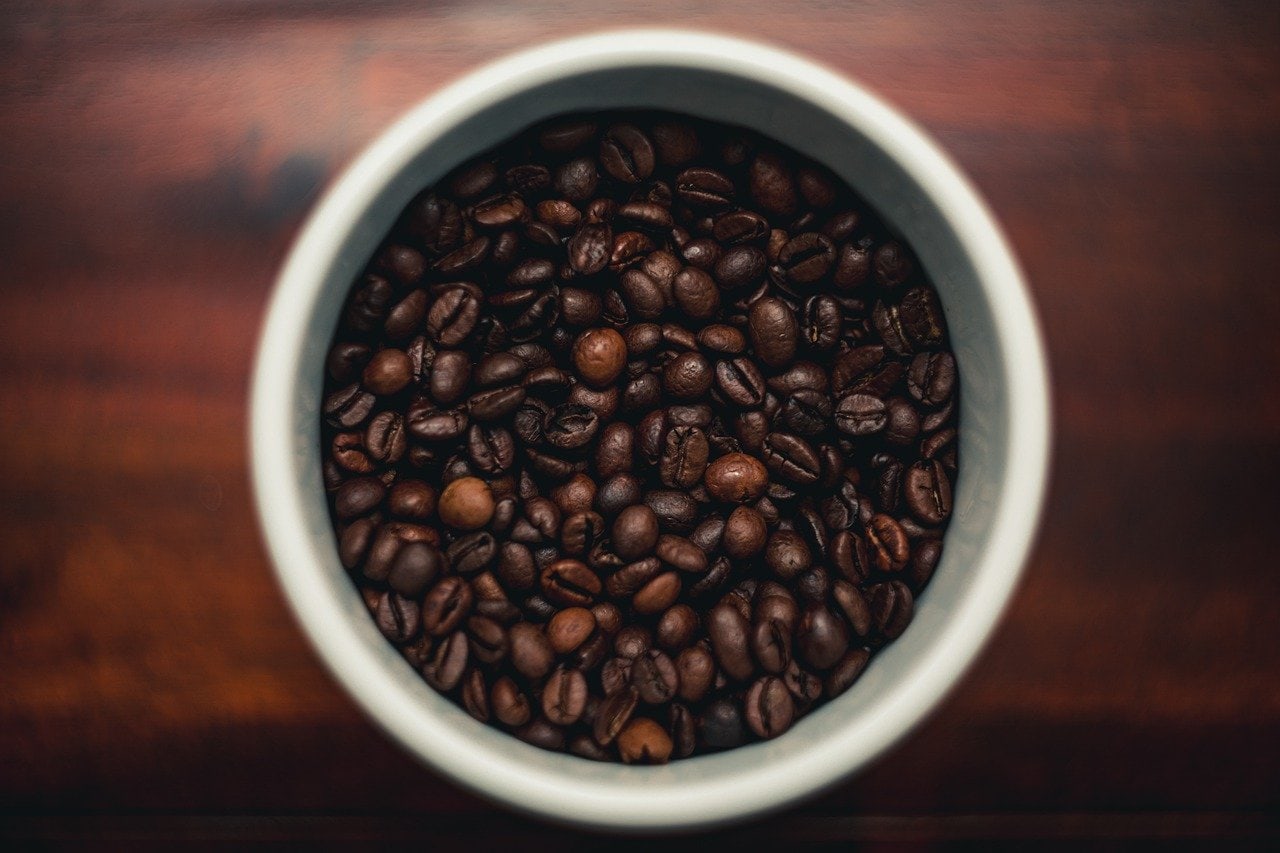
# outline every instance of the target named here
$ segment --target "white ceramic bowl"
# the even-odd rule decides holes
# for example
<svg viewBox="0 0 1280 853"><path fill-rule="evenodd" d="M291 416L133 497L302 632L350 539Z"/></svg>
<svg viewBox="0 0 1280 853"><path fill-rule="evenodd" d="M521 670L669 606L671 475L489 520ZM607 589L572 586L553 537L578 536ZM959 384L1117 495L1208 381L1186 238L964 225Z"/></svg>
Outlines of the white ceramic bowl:
<svg viewBox="0 0 1280 853"><path fill-rule="evenodd" d="M370 716L405 747L437 770L473 790L527 812L579 825L637 830L690 828L754 816L805 797L865 765L915 726L955 684L990 635L1016 584L1037 525L1046 481L1049 434L1046 369L1041 339L1019 268L987 209L955 166L915 127L859 86L800 57L759 44L686 32L622 31L571 39L519 53L471 73L418 105L367 148L325 195L302 230L278 280L260 343L252 393L251 453L258 512L276 571L299 621L333 674ZM962 376L960 471L944 556L906 634L877 655L857 685L774 741L657 768L599 764L534 748L474 720L426 686L376 630L339 560L322 489L319 417L324 357L350 284L410 197L453 167L541 119L563 112L632 107L661 108L751 127L833 168L907 238L939 289Z"/></svg>

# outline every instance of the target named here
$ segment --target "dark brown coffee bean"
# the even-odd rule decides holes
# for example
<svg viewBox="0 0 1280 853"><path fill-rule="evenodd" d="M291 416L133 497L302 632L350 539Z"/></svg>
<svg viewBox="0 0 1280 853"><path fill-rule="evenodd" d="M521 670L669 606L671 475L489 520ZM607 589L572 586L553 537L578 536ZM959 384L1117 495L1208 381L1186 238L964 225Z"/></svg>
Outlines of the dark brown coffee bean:
<svg viewBox="0 0 1280 853"><path fill-rule="evenodd" d="M421 673L428 684L440 691L445 692L453 690L462 680L467 668L469 651L467 638L462 631L456 631L447 636L435 646L435 651L431 658L422 668Z"/></svg>
<svg viewBox="0 0 1280 853"><path fill-rule="evenodd" d="M754 302L750 307L748 333L757 357L768 366L775 368L785 367L794 359L799 334L794 314L783 301L775 297L765 297Z"/></svg>
<svg viewBox="0 0 1280 853"><path fill-rule="evenodd" d="M374 470L374 465L365 449L363 437L359 433L349 432L335 435L332 442L330 454L333 460L346 471L358 474L367 474Z"/></svg>
<svg viewBox="0 0 1280 853"><path fill-rule="evenodd" d="M750 558L759 553L766 546L767 530L764 519L756 509L745 506L737 506L729 516L724 528L722 543L725 553L732 558L742 560Z"/></svg>
<svg viewBox="0 0 1280 853"><path fill-rule="evenodd" d="M657 541L654 553L663 563L685 572L699 574L707 570L707 555L702 549L686 538L672 534L662 534Z"/></svg>
<svg viewBox="0 0 1280 853"><path fill-rule="evenodd" d="M798 204L795 183L789 168L779 154L769 151L762 151L753 159L748 173L751 196L760 207L769 213L781 216L790 216L796 211Z"/></svg>
<svg viewBox="0 0 1280 853"><path fill-rule="evenodd" d="M695 267L688 267L677 275L673 283L673 291L676 306L686 315L696 321L706 321L716 316L720 309L720 300L719 289L709 274Z"/></svg>
<svg viewBox="0 0 1280 853"><path fill-rule="evenodd" d="M717 255L712 263L712 271L715 279L721 287L727 290L734 290L758 283L764 275L767 267L767 258L764 252L756 246L741 245L730 248ZM702 266L689 257L690 253L688 247L685 252L686 259L695 266Z"/></svg>
<svg viewBox="0 0 1280 853"><path fill-rule="evenodd" d="M634 659L631 668L631 682L642 702L653 705L667 703L674 698L679 686L678 674L674 662L663 652L656 649L651 649Z"/></svg>
<svg viewBox="0 0 1280 853"><path fill-rule="evenodd" d="M909 624L914 614L914 600L909 588L901 582L896 580L872 585L867 591L873 627L886 638L892 640L900 636Z"/></svg>
<svg viewBox="0 0 1280 853"><path fill-rule="evenodd" d="M714 701L704 710L699 719L698 730L699 741L709 751L719 751L734 748L743 744L746 739L746 729L739 704L726 698Z"/></svg>
<svg viewBox="0 0 1280 853"><path fill-rule="evenodd" d="M592 729L592 735L596 742L603 746L607 746L615 741L630 720L637 706L639 698L637 691L628 685L607 695L596 714Z"/></svg>
<svg viewBox="0 0 1280 853"><path fill-rule="evenodd" d="M834 413L834 422L841 431L859 437L871 435L884 430L888 422L888 415L885 402L877 397L868 394L852 393L842 398Z"/></svg>
<svg viewBox="0 0 1280 853"><path fill-rule="evenodd" d="M652 142L638 127L628 124L617 124L608 128L602 136L599 153L601 166L613 178L624 183L635 184L647 179L653 172L656 158Z"/></svg>
<svg viewBox="0 0 1280 853"><path fill-rule="evenodd" d="M443 569L443 560L440 553L436 548L421 542L412 542L404 545L397 554L392 564L387 580L392 589L404 597L418 599L441 573Z"/></svg>
<svg viewBox="0 0 1280 853"><path fill-rule="evenodd" d="M498 549L494 537L487 531L478 531L460 537L448 546L446 553L451 567L456 572L467 575L473 574L489 567L497 557Z"/></svg>
<svg viewBox="0 0 1280 853"><path fill-rule="evenodd" d="M657 516L651 508L643 504L639 504L625 508L617 517L613 524L611 533L614 547L619 556L628 561L637 560L651 552L658 540L659 532L659 524Z"/></svg>
<svg viewBox="0 0 1280 853"><path fill-rule="evenodd" d="M719 604L710 611L707 618L707 631L720 669L729 677L742 682L751 676L754 667L749 648L749 627L747 619L734 607L724 604Z"/></svg>
<svg viewBox="0 0 1280 853"><path fill-rule="evenodd" d="M675 571L659 574L639 589L632 598L632 607L638 613L644 615L656 615L669 607L678 599L683 582Z"/></svg>
<svg viewBox="0 0 1280 853"><path fill-rule="evenodd" d="M492 665L504 660L509 650L509 643L505 629L498 622L483 616L472 616L467 621L467 631L470 641L470 656L475 660Z"/></svg>
<svg viewBox="0 0 1280 853"><path fill-rule="evenodd" d="M465 288L455 286L444 290L434 301L427 316L426 330L431 340L439 346L451 348L459 346L468 338L475 327L480 313L480 303L476 296Z"/></svg>
<svg viewBox="0 0 1280 853"><path fill-rule="evenodd" d="M406 353L398 349L384 349L375 354L366 366L362 374L362 384L369 392L381 396L394 395L406 387L412 379L412 369L410 361Z"/></svg>
<svg viewBox="0 0 1280 853"><path fill-rule="evenodd" d="M808 546L799 534L790 530L777 530L769 538L764 551L765 562L774 574L784 581L792 580L811 565L812 557Z"/></svg>
<svg viewBox="0 0 1280 853"><path fill-rule="evenodd" d="M422 620L424 629L433 636L439 637L454 631L470 613L474 599L470 586L459 577L446 577L435 584L427 593L422 606Z"/></svg>
<svg viewBox="0 0 1280 853"><path fill-rule="evenodd" d="M595 596L599 595L602 589L600 579L581 561L573 559L560 559L549 565L541 574L541 586L544 593L551 600L572 606L582 606L591 604Z"/></svg>
<svg viewBox="0 0 1280 853"><path fill-rule="evenodd" d="M725 398L736 405L746 408L760 405L763 401L766 389L764 379L756 365L747 357L738 357L730 360L717 362L715 369L716 385Z"/></svg>
<svg viewBox="0 0 1280 853"><path fill-rule="evenodd" d="M728 245L757 242L765 238L769 232L768 222L763 216L748 210L738 210L723 214L714 220L712 235L720 243Z"/></svg>
<svg viewBox="0 0 1280 853"><path fill-rule="evenodd" d="M676 399L685 400L696 400L706 394L712 383L713 373L710 365L701 353L691 351L682 353L667 363L663 371L663 390Z"/></svg>
<svg viewBox="0 0 1280 853"><path fill-rule="evenodd" d="M824 686L825 692L829 698L834 698L844 693L856 682L865 669L870 657L870 651L865 648L856 648L851 650L835 664L827 676Z"/></svg>
<svg viewBox="0 0 1280 853"><path fill-rule="evenodd" d="M578 721L585 708L588 695L588 689L585 677L581 671L559 667L549 677L542 691L542 707L547 720L555 725L570 725Z"/></svg>
<svg viewBox="0 0 1280 853"><path fill-rule="evenodd" d="M830 398L822 392L804 389L797 391L788 397L782 408L782 417L789 428L799 435L811 437L816 436L823 432L831 420L833 412Z"/></svg>
<svg viewBox="0 0 1280 853"><path fill-rule="evenodd" d="M759 737L769 739L778 736L790 728L795 716L795 711L793 699L785 684L779 677L767 676L756 681L748 690L744 698L745 719L751 730Z"/></svg>
<svg viewBox="0 0 1280 853"><path fill-rule="evenodd" d="M768 434L765 438L761 452L766 466L771 473L786 481L800 485L809 485L817 481L821 472L821 462L817 454L807 442L797 436L786 433L773 432Z"/></svg>
<svg viewBox="0 0 1280 853"><path fill-rule="evenodd" d="M380 413L371 420L365 432L364 445L370 457L381 464L394 464L402 458L407 448L407 441L403 417L395 412L388 411Z"/></svg>
<svg viewBox="0 0 1280 853"><path fill-rule="evenodd" d="M938 539L926 539L917 543L912 547L910 561L906 572L908 580L912 588L918 592L929 582L941 557L942 551L942 541Z"/></svg>
<svg viewBox="0 0 1280 853"><path fill-rule="evenodd" d="M397 644L403 644L414 638L421 629L422 623L420 609L417 602L393 592L386 592L379 595L375 615L375 621L381 633L390 641Z"/></svg>
<svg viewBox="0 0 1280 853"><path fill-rule="evenodd" d="M768 472L760 460L743 453L728 453L714 460L708 467L704 476L704 482L709 493L718 500L736 503L743 503L756 499L762 494L769 481Z"/></svg>
<svg viewBox="0 0 1280 853"><path fill-rule="evenodd" d="M929 525L937 525L942 523L950 516L952 503L951 486L946 471L938 460L921 460L913 464L907 471L904 486L905 501L912 514L923 523Z"/></svg>
<svg viewBox="0 0 1280 853"><path fill-rule="evenodd" d="M778 263L789 283L793 285L809 285L822 279L828 274L834 265L836 253L834 246L829 238L819 232L807 232L794 237L781 248L778 257Z"/></svg>
<svg viewBox="0 0 1280 853"><path fill-rule="evenodd" d="M610 384L618 377L626 363L627 355L626 343L620 334L613 329L605 328L590 329L580 335L574 344L573 357L575 368L583 379L597 387L602 387Z"/></svg>
<svg viewBox="0 0 1280 853"><path fill-rule="evenodd" d="M734 194L734 184L730 178L709 168L697 167L687 169L676 176L675 193L677 198L686 205L697 208L722 208L731 204Z"/></svg>
<svg viewBox="0 0 1280 853"><path fill-rule="evenodd" d="M346 481L336 492L334 498L334 512L339 519L349 519L368 514L381 505L387 489L379 479L372 477L360 477Z"/></svg>
<svg viewBox="0 0 1280 853"><path fill-rule="evenodd" d="M663 441L663 448L659 463L659 476L664 485L679 489L690 489L702 481L707 465L710 448L705 433L699 427L680 425L667 431Z"/></svg>
<svg viewBox="0 0 1280 853"><path fill-rule="evenodd" d="M543 679L550 671L554 662L554 651L543 632L538 626L527 623L518 623L509 630L510 657L512 664L519 673L532 680Z"/></svg>
<svg viewBox="0 0 1280 853"><path fill-rule="evenodd" d="M805 663L817 670L825 670L833 666L845 653L848 647L848 630L843 621L824 606L820 605L811 605L802 615L797 631L797 646L800 656Z"/></svg>
<svg viewBox="0 0 1280 853"><path fill-rule="evenodd" d="M899 524L890 516L883 514L875 514L866 526L865 534L869 552L876 568L881 572L899 571L906 565L910 547L906 535Z"/></svg>
<svg viewBox="0 0 1280 853"><path fill-rule="evenodd" d="M946 352L919 353L912 361L907 374L908 389L914 398L927 406L934 407L942 405L950 398L954 390L956 379L956 366L953 356Z"/></svg>
<svg viewBox="0 0 1280 853"><path fill-rule="evenodd" d="M698 344L704 349L720 355L737 355L743 352L746 346L746 340L742 332L732 326L721 324L715 324L704 327L698 334Z"/></svg>

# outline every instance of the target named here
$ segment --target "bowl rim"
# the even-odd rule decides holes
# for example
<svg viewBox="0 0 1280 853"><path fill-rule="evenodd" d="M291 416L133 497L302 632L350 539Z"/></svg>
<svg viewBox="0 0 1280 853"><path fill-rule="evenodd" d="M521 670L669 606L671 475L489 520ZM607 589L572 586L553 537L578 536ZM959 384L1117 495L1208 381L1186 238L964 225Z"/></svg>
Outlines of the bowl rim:
<svg viewBox="0 0 1280 853"><path fill-rule="evenodd" d="M1047 364L1041 333L1022 274L1006 240L986 206L958 167L915 125L855 82L806 58L756 41L685 30L626 28L559 40L503 57L460 77L413 107L369 144L330 186L302 226L275 284L259 339L250 395L249 450L257 516L277 578L296 618L329 671L370 718L409 751L466 788L528 813L578 826L639 831L688 829L723 823L779 809L842 779L890 748L928 715L971 666L1010 600L1036 535L1047 486L1051 432ZM400 172L421 149L462 118L504 98L560 78L613 69L655 65L689 67L741 77L811 103L857 129L892 158L929 195L969 255L994 321L1009 400L1008 453L989 545L973 567L973 586L926 652L928 678L904 679L880 696L871 711L835 730L822 746L822 760L803 760L810 750L742 775L637 792L619 792L469 748L452 728L391 683L353 632L339 603L326 594L304 518L303 499L292 472L292 404L310 308L319 297L335 249L350 232L357 211L367 210L388 176Z"/></svg>

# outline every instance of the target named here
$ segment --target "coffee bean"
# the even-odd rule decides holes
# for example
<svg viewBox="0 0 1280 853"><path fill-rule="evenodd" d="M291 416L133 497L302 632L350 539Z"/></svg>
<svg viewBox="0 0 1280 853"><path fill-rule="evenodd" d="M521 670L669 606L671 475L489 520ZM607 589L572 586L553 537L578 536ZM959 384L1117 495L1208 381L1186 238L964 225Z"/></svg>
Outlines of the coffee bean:
<svg viewBox="0 0 1280 853"><path fill-rule="evenodd" d="M379 596L375 616L376 624L384 636L393 643L402 644L414 638L421 631L422 620L418 604L410 599L393 592L387 592Z"/></svg>
<svg viewBox="0 0 1280 853"><path fill-rule="evenodd" d="M906 535L899 524L890 516L883 514L875 514L867 525L865 534L869 552L877 569L882 572L899 571L904 567L909 556L909 545Z"/></svg>
<svg viewBox="0 0 1280 853"><path fill-rule="evenodd" d="M698 427L681 425L668 430L664 438L662 452L659 463L659 476L664 485L674 488L689 489L701 482L705 471L710 450L705 433Z"/></svg>
<svg viewBox="0 0 1280 853"><path fill-rule="evenodd" d="M778 677L768 676L757 680L748 690L744 699L745 719L750 729L759 737L769 739L776 737L791 728L795 713L794 703L791 695L783 681Z"/></svg>
<svg viewBox="0 0 1280 853"><path fill-rule="evenodd" d="M724 604L719 604L708 613L707 628L717 663L727 676L740 681L749 678L754 667L749 650L748 627L747 619L734 607Z"/></svg>
<svg viewBox="0 0 1280 853"><path fill-rule="evenodd" d="M710 494L718 500L739 503L750 501L760 497L768 483L768 473L764 465L757 459L744 453L729 453L718 458L709 465L704 476L704 482Z"/></svg>
<svg viewBox="0 0 1280 853"><path fill-rule="evenodd" d="M817 604L809 607L802 615L797 631L797 645L799 653L804 662L818 670L826 670L835 664L844 654L848 647L848 630L841 619L824 606Z"/></svg>
<svg viewBox="0 0 1280 853"><path fill-rule="evenodd" d="M471 611L474 597L469 585L458 577L447 577L436 583L427 593L422 606L422 621L424 629L433 636L439 637L454 631Z"/></svg>
<svg viewBox="0 0 1280 853"><path fill-rule="evenodd" d="M766 297L753 302L749 314L748 331L751 343L759 359L769 367L778 368L784 367L794 359L799 334L794 314L784 301L775 297Z"/></svg>
<svg viewBox="0 0 1280 853"><path fill-rule="evenodd" d="M436 645L434 653L431 658L422 668L422 674L427 683L438 690L445 692L452 691L461 681L466 672L469 652L468 642L463 631L454 631Z"/></svg>
<svg viewBox="0 0 1280 853"><path fill-rule="evenodd" d="M549 676L542 692L542 707L547 720L555 725L570 725L578 721L584 711L588 696L588 689L585 677L581 671L559 667Z"/></svg>
<svg viewBox="0 0 1280 853"><path fill-rule="evenodd" d="M683 352L667 363L663 371L663 390L676 399L685 400L695 400L703 396L710 388L713 377L712 369L704 356L697 352Z"/></svg>
<svg viewBox="0 0 1280 853"><path fill-rule="evenodd" d="M727 290L734 290L746 287L756 283L764 276L767 265L767 258L764 252L756 246L740 245L713 254L714 259L710 264L715 279L721 287ZM690 253L687 248L685 255L690 264L698 267L697 259L688 257Z"/></svg>
<svg viewBox="0 0 1280 853"><path fill-rule="evenodd" d="M764 379L756 365L749 358L740 357L729 360L717 362L715 369L716 385L725 398L736 405L746 408L760 405L763 401L766 389Z"/></svg>
<svg viewBox="0 0 1280 853"><path fill-rule="evenodd" d="M480 312L480 303L476 296L467 289L459 286L454 286L445 290L435 299L428 313L426 328L431 340L439 346L451 348L456 347L463 343L475 328Z"/></svg>
<svg viewBox="0 0 1280 853"><path fill-rule="evenodd" d="M788 217L795 212L798 204L795 184L788 166L780 155L771 151L762 151L752 160L749 172L750 195L760 207L769 213Z"/></svg>
<svg viewBox="0 0 1280 853"><path fill-rule="evenodd" d="M907 471L904 486L904 495L906 503L913 515L923 523L929 525L939 525L950 516L952 504L951 485L943 465L937 460L918 460Z"/></svg>
<svg viewBox="0 0 1280 853"><path fill-rule="evenodd" d="M677 671L673 662L664 652L656 649L650 649L643 654L635 658L631 667L631 682L642 702L653 705L668 703L676 694L679 684Z"/></svg>
<svg viewBox="0 0 1280 853"><path fill-rule="evenodd" d="M364 445L372 459L382 464L394 464L402 458L407 448L407 441L403 417L395 412L388 411L380 413L371 420L365 432Z"/></svg>
<svg viewBox="0 0 1280 853"><path fill-rule="evenodd" d="M399 550L392 564L387 580L392 589L406 598L419 598L443 570L443 561L439 551L433 547L421 542L407 543Z"/></svg>
<svg viewBox="0 0 1280 853"><path fill-rule="evenodd" d="M801 485L808 485L816 482L821 472L821 464L820 459L809 444L797 436L786 433L772 432L765 436L761 452L766 466L771 473L787 481Z"/></svg>
<svg viewBox="0 0 1280 853"><path fill-rule="evenodd" d="M821 434L826 428L832 417L832 407L830 397L819 391L802 389L789 396L783 405L782 416L788 427L799 435L811 437Z"/></svg>
<svg viewBox="0 0 1280 853"><path fill-rule="evenodd" d="M487 524L492 517L495 503L491 489L484 481L474 477L464 477L450 483L440 495L437 511L443 523L459 530L474 530Z"/></svg>
<svg viewBox="0 0 1280 853"><path fill-rule="evenodd" d="M590 329L580 335L574 345L573 354L574 365L583 379L597 387L603 387L613 382L621 372L626 362L627 355L626 344L621 335L613 329L605 328Z"/></svg>
<svg viewBox="0 0 1280 853"><path fill-rule="evenodd" d="M682 585L679 575L673 570L658 575L638 589L632 598L632 607L638 613L644 615L653 615L661 612L671 606L679 596Z"/></svg>
<svg viewBox="0 0 1280 853"><path fill-rule="evenodd" d="M349 519L364 515L374 510L382 501L386 493L386 488L379 479L371 477L362 477L346 481L336 492L334 498L334 511L339 519Z"/></svg>
<svg viewBox="0 0 1280 853"><path fill-rule="evenodd" d="M638 692L630 686L626 686L608 695L601 704L593 722L592 735L597 743L603 746L607 746L615 741L631 719L639 700Z"/></svg>
<svg viewBox="0 0 1280 853"><path fill-rule="evenodd" d="M633 184L647 179L653 171L656 158L652 142L638 127L628 124L616 124L607 129L600 142L600 164L610 176L621 182Z"/></svg>
<svg viewBox="0 0 1280 853"><path fill-rule="evenodd" d="M583 562L573 559L560 559L551 564L541 572L541 586L544 593L550 599L563 604L580 606L589 605L602 589L601 581Z"/></svg>
<svg viewBox="0 0 1280 853"><path fill-rule="evenodd" d="M614 521L611 532L615 551L625 560L632 561L637 560L650 552L657 543L659 534L659 524L657 516L651 508L643 504L639 504L625 508Z"/></svg>
<svg viewBox="0 0 1280 853"><path fill-rule="evenodd" d="M767 532L765 521L756 509L745 506L738 506L731 512L725 526L722 542L726 554L736 559L747 559L757 554L765 547Z"/></svg>
<svg viewBox="0 0 1280 853"><path fill-rule="evenodd" d="M618 752L623 761L628 764L666 764L674 747L669 734L659 724L648 718L635 717L626 725L617 737Z"/></svg>
<svg viewBox="0 0 1280 853"><path fill-rule="evenodd" d="M788 530L777 530L769 537L764 553L765 563L775 575L785 582L791 580L811 566L812 557L808 546L798 533Z"/></svg>
<svg viewBox="0 0 1280 853"><path fill-rule="evenodd" d="M835 263L835 248L830 239L819 232L808 232L795 236L780 249L777 262L791 285L808 285L818 281L829 273Z"/></svg>
<svg viewBox="0 0 1280 853"><path fill-rule="evenodd" d="M710 751L721 751L739 746L745 741L746 733L741 710L738 704L728 699L720 699L709 704L700 717L698 731L700 742Z"/></svg>

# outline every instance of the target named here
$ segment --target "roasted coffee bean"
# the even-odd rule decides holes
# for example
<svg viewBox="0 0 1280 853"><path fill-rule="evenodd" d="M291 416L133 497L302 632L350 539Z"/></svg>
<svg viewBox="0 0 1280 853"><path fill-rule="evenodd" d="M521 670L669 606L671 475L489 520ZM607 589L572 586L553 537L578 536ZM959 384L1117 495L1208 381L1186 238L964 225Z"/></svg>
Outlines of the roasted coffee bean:
<svg viewBox="0 0 1280 853"><path fill-rule="evenodd" d="M592 728L592 735L596 742L602 746L607 746L615 741L630 720L636 709L639 699L638 692L630 686L625 686L611 693L607 691L607 696L596 713Z"/></svg>
<svg viewBox="0 0 1280 853"><path fill-rule="evenodd" d="M400 644L408 642L418 634L422 625L421 612L418 603L395 592L386 592L379 596L375 614L375 621L382 634L393 643Z"/></svg>
<svg viewBox="0 0 1280 853"><path fill-rule="evenodd" d="M505 629L498 622L483 616L472 616L467 621L467 631L470 641L470 656L474 659L487 664L496 664L507 656L509 644Z"/></svg>
<svg viewBox="0 0 1280 853"><path fill-rule="evenodd" d="M464 477L449 483L440 495L437 511L442 522L451 527L461 530L474 530L484 526L492 518L495 503L492 491L487 483L475 477Z"/></svg>
<svg viewBox="0 0 1280 853"><path fill-rule="evenodd" d="M754 669L749 648L749 628L747 619L735 608L726 604L719 604L710 611L707 618L707 631L711 641L716 660L721 670L729 677L741 681L747 679Z"/></svg>
<svg viewBox="0 0 1280 853"><path fill-rule="evenodd" d="M737 506L729 516L724 528L721 544L726 554L735 559L747 559L759 553L765 547L767 536L767 527L763 518L756 508L745 506Z"/></svg>
<svg viewBox="0 0 1280 853"><path fill-rule="evenodd" d="M835 247L827 236L817 232L808 232L795 236L781 248L778 257L778 264L790 285L810 285L825 277L833 267L835 260Z"/></svg>
<svg viewBox="0 0 1280 853"><path fill-rule="evenodd" d="M844 432L857 437L872 435L884 430L888 422L888 414L884 400L869 394L851 393L841 400L834 413L834 420L837 427Z"/></svg>
<svg viewBox="0 0 1280 853"><path fill-rule="evenodd" d="M636 612L643 615L653 615L661 612L672 605L678 598L683 584L677 572L670 571L658 575L638 589L632 598L631 605Z"/></svg>
<svg viewBox="0 0 1280 853"><path fill-rule="evenodd" d="M663 370L663 390L674 398L681 400L696 400L706 394L712 385L713 374L710 364L701 353L691 351L682 353L667 363Z"/></svg>
<svg viewBox="0 0 1280 853"><path fill-rule="evenodd" d="M723 214L714 220L712 235L720 243L729 245L756 242L766 237L769 232L768 221L759 214L744 209Z"/></svg>
<svg viewBox="0 0 1280 853"><path fill-rule="evenodd" d="M585 676L578 670L559 667L549 676L542 692L542 708L547 720L555 725L570 725L578 721L585 709L588 696L588 688Z"/></svg>
<svg viewBox="0 0 1280 853"><path fill-rule="evenodd" d="M671 534L662 534L657 541L654 553L663 563L685 572L699 574L707 570L707 555L702 549L685 537Z"/></svg>
<svg viewBox="0 0 1280 853"><path fill-rule="evenodd" d="M659 538L659 524L657 516L651 508L640 503L626 508L618 515L613 524L611 532L614 549L624 560L632 561L637 560L651 552Z"/></svg>
<svg viewBox="0 0 1280 853"><path fill-rule="evenodd" d="M368 514L381 504L386 493L386 488L379 479L372 477L362 477L348 480L339 487L334 496L334 512L339 519L349 519Z"/></svg>
<svg viewBox="0 0 1280 853"><path fill-rule="evenodd" d="M601 166L613 178L624 183L634 184L647 179L653 172L656 158L652 142L639 128L630 124L617 124L608 128L602 136L599 153Z"/></svg>
<svg viewBox="0 0 1280 853"><path fill-rule="evenodd" d="M765 563L776 576L785 582L792 580L811 565L812 557L807 544L799 534L790 530L777 530L769 538L765 547L764 556Z"/></svg>
<svg viewBox="0 0 1280 853"><path fill-rule="evenodd" d="M696 501L687 493L676 490L654 489L644 494L644 502L658 515L660 528L682 534L692 529L698 518L699 509Z"/></svg>
<svg viewBox="0 0 1280 853"><path fill-rule="evenodd" d="M541 572L541 586L544 593L549 599L563 604L580 606L589 605L602 589L601 581L583 562L573 559L560 559L551 564Z"/></svg>
<svg viewBox="0 0 1280 853"><path fill-rule="evenodd" d="M460 537L447 547L446 551L450 565L455 572L466 575L473 574L489 567L497 557L498 549L493 535L487 531L478 531Z"/></svg>
<svg viewBox="0 0 1280 853"><path fill-rule="evenodd" d="M353 432L335 434L332 442L330 455L337 464L347 471L358 474L367 474L373 471L374 465L369 455L366 451L363 438L359 433Z"/></svg>
<svg viewBox="0 0 1280 853"><path fill-rule="evenodd" d="M743 453L729 453L713 461L706 470L703 480L709 493L718 500L729 502L742 503L756 499L763 493L769 479L765 465L758 459Z"/></svg>
<svg viewBox="0 0 1280 853"><path fill-rule="evenodd" d="M848 647L848 629L842 620L823 605L815 604L804 611L797 629L797 645L799 653L804 662L815 669L826 670L835 664L844 654Z"/></svg>
<svg viewBox="0 0 1280 853"><path fill-rule="evenodd" d="M927 525L939 525L950 516L952 504L951 484L943 466L937 459L916 461L907 471L903 488L906 505L917 519Z"/></svg>
<svg viewBox="0 0 1280 853"><path fill-rule="evenodd" d="M636 690L641 701L650 705L665 704L675 697L679 684L678 674L674 662L663 652L656 649L650 649L634 659L630 672L631 684Z"/></svg>
<svg viewBox="0 0 1280 853"><path fill-rule="evenodd" d="M663 448L659 463L659 475L663 484L672 488L689 489L700 483L706 470L710 448L705 433L699 427L680 425L668 430L664 438Z"/></svg>
<svg viewBox="0 0 1280 853"><path fill-rule="evenodd" d="M786 481L800 485L810 485L817 481L821 472L821 462L816 453L809 444L797 436L786 433L773 432L766 435L761 452L766 466L770 472Z"/></svg>
<svg viewBox="0 0 1280 853"><path fill-rule="evenodd" d="M746 731L740 706L731 700L724 698L711 703L699 717L698 734L701 744L709 751L719 751L733 748L742 745L746 738Z"/></svg>
<svg viewBox="0 0 1280 853"><path fill-rule="evenodd" d="M714 254L711 269L715 279L724 290L735 290L748 287L760 281L764 275L767 267L767 257L761 249L755 246L739 245ZM687 246L685 255L690 264L698 266L697 260L689 257L690 251Z"/></svg>
<svg viewBox="0 0 1280 853"><path fill-rule="evenodd" d="M641 501L642 497L640 482L636 477L628 473L619 473L602 482L597 494L597 509L606 517L612 517L627 507Z"/></svg>
<svg viewBox="0 0 1280 853"><path fill-rule="evenodd" d="M617 736L618 753L625 764L665 764L671 756L673 745L670 735L657 723L645 717L634 717Z"/></svg>
<svg viewBox="0 0 1280 853"><path fill-rule="evenodd" d="M739 357L729 360L717 362L715 369L716 386L725 398L736 405L745 408L759 406L763 401L766 389L764 379L756 365L749 358Z"/></svg>
<svg viewBox="0 0 1280 853"><path fill-rule="evenodd" d="M832 417L832 407L830 397L819 391L805 389L796 391L783 403L782 416L787 426L796 433L802 436L812 437L821 434L826 428Z"/></svg>
<svg viewBox="0 0 1280 853"><path fill-rule="evenodd" d="M469 651L467 639L463 631L455 631L436 644L434 653L429 661L423 665L421 672L428 684L443 692L452 691L462 680L467 668Z"/></svg>
<svg viewBox="0 0 1280 853"><path fill-rule="evenodd" d="M910 561L906 571L907 578L912 588L918 592L929 582L941 557L942 549L942 541L938 539L926 539L917 543L912 547Z"/></svg>
<svg viewBox="0 0 1280 853"><path fill-rule="evenodd" d="M794 719L795 711L793 699L784 682L780 678L769 676L758 680L749 688L744 698L744 715L749 728L759 737L769 739L776 737L789 729Z"/></svg>
<svg viewBox="0 0 1280 853"><path fill-rule="evenodd" d="M799 335L794 312L778 297L765 297L752 303L749 314L748 331L751 343L759 359L771 368L784 368L794 359Z"/></svg>
<svg viewBox="0 0 1280 853"><path fill-rule="evenodd" d="M510 662L520 674L529 679L538 680L544 678L553 666L555 651L541 629L535 625L522 622L512 626L509 632Z"/></svg>
<svg viewBox="0 0 1280 853"><path fill-rule="evenodd" d="M470 613L474 599L470 586L459 577L446 577L435 584L426 594L422 607L422 621L424 629L433 636L439 637L454 631Z"/></svg>
<svg viewBox="0 0 1280 853"><path fill-rule="evenodd" d="M873 585L867 589L873 627L887 639L892 640L900 636L909 624L914 614L914 600L909 588L901 582L896 580Z"/></svg>
<svg viewBox="0 0 1280 853"><path fill-rule="evenodd" d="M882 513L874 515L866 526L865 535L869 552L876 568L881 572L899 571L904 567L909 556L909 542L901 526L891 517Z"/></svg>
<svg viewBox="0 0 1280 853"><path fill-rule="evenodd" d="M418 599L423 593L442 572L444 565L440 552L436 548L421 542L412 542L404 545L397 554L392 564L387 580L392 589L406 598Z"/></svg>

